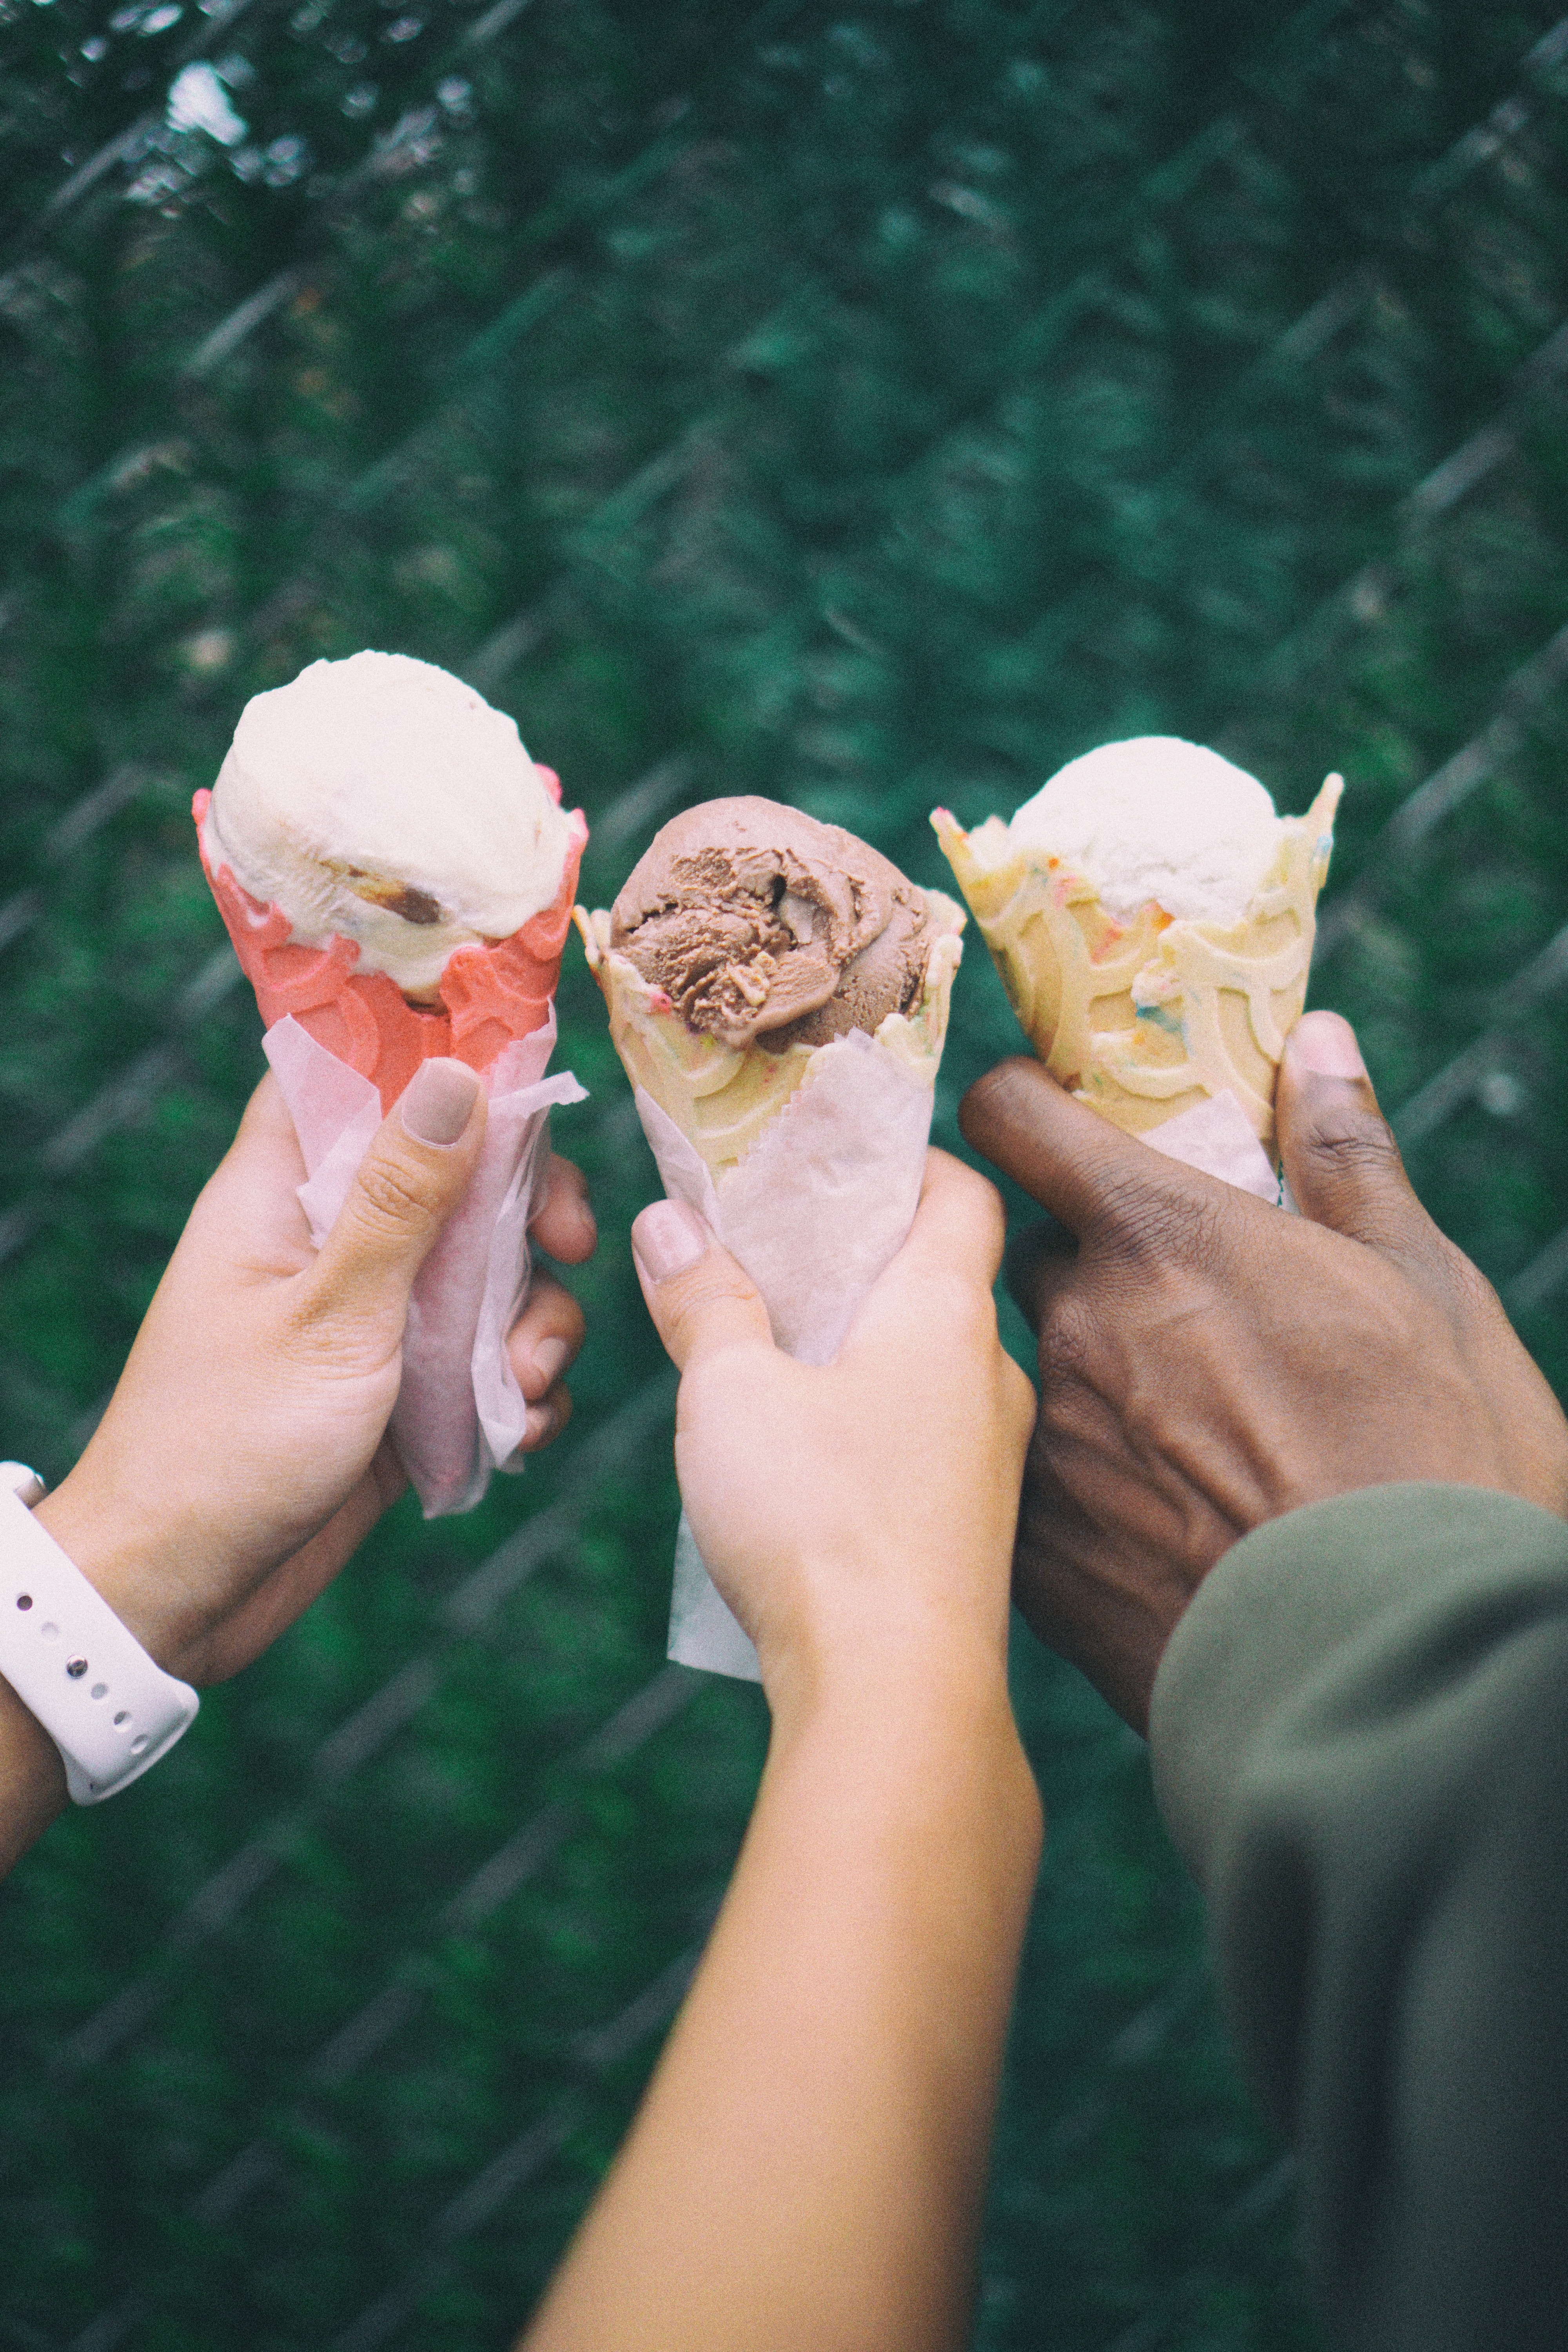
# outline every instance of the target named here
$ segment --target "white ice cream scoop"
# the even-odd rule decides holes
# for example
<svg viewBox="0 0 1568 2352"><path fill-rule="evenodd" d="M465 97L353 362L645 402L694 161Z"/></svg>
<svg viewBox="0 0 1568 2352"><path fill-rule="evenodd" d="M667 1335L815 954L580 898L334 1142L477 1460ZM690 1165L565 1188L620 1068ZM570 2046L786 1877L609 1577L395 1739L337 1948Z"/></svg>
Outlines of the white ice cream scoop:
<svg viewBox="0 0 1568 2352"><path fill-rule="evenodd" d="M1281 835L1271 797L1263 785L1215 752L1180 739L1151 735L1106 744L1067 764L1016 812L1009 829L1011 844L1043 848L1085 876L1111 916L1125 921L1152 900L1171 918L1231 925L1242 919L1277 855Z"/></svg>
<svg viewBox="0 0 1568 2352"><path fill-rule="evenodd" d="M359 942L358 971L387 973L408 997L430 997L453 950L463 943L505 939L553 902L561 888L571 834L568 822L521 743L515 722L444 669L407 656L366 650L343 660L314 662L288 686L255 696L244 709L207 809L205 847L213 867L226 864L252 898L282 907L300 944L323 946L335 932Z"/></svg>

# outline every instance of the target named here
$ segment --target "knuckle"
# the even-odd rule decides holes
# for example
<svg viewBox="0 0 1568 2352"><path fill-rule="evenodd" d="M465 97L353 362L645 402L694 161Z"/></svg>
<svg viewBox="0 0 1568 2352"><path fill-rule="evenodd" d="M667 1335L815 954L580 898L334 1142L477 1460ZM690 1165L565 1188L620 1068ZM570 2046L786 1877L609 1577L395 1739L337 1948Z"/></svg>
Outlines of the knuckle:
<svg viewBox="0 0 1568 2352"><path fill-rule="evenodd" d="M1507 1324L1508 1319L1498 1292L1482 1272L1458 1246L1434 1227L1436 1266L1452 1295L1452 1303L1463 1318L1479 1322Z"/></svg>
<svg viewBox="0 0 1568 2352"><path fill-rule="evenodd" d="M421 1226L429 1214L428 1203L412 1171L385 1158L373 1157L364 1163L359 1174L359 1191L362 1213L381 1225L400 1232Z"/></svg>
<svg viewBox="0 0 1568 2352"><path fill-rule="evenodd" d="M738 1266L721 1258L716 1263L711 1255L689 1271L663 1286L662 1295L672 1322L684 1323L700 1317L718 1304L750 1302L755 1295L748 1280Z"/></svg>
<svg viewBox="0 0 1568 2352"><path fill-rule="evenodd" d="M1177 1202L1151 1188L1141 1173L1119 1172L1107 1178L1100 1188L1095 1223L1095 1240L1119 1257L1139 1264L1168 1261L1190 1230L1194 1214L1191 1201L1184 1195Z"/></svg>
<svg viewBox="0 0 1568 2352"><path fill-rule="evenodd" d="M1048 1458L1053 1458L1061 1447L1081 1441L1096 1421L1091 1392L1078 1379L1047 1381L1043 1382L1038 1407L1037 1441Z"/></svg>
<svg viewBox="0 0 1568 2352"><path fill-rule="evenodd" d="M1048 1399L1061 1385L1083 1377L1091 1353L1092 1320L1082 1300L1071 1291L1058 1293L1050 1305L1041 1323L1038 1344L1039 1369Z"/></svg>
<svg viewBox="0 0 1568 2352"><path fill-rule="evenodd" d="M1405 1181L1403 1160L1392 1132L1384 1118L1354 1103L1327 1103L1322 1106L1307 1137L1308 1147L1318 1161L1342 1181L1359 1184Z"/></svg>
<svg viewBox="0 0 1568 2352"><path fill-rule="evenodd" d="M586 1318L584 1308L570 1292L557 1286L557 1299L552 1319L553 1332L566 1343L574 1356L581 1346L586 1333Z"/></svg>
<svg viewBox="0 0 1568 2352"><path fill-rule="evenodd" d="M1225 1264L1232 1253L1242 1197L1227 1190L1224 1195L1194 1194L1184 1205L1178 1229L1174 1232L1169 1220L1164 1228L1158 1255L1166 1265L1176 1259L1190 1270L1210 1271Z"/></svg>

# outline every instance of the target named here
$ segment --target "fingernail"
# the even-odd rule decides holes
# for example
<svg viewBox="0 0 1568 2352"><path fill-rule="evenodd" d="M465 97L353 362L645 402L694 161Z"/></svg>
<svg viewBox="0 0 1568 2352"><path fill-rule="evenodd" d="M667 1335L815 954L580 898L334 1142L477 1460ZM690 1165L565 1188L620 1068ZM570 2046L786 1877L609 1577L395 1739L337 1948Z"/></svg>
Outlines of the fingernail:
<svg viewBox="0 0 1568 2352"><path fill-rule="evenodd" d="M1291 1034L1290 1044L1295 1057L1302 1067L1313 1074L1333 1078L1358 1079L1366 1076L1365 1066L1351 1024L1336 1013L1319 1010L1302 1016Z"/></svg>
<svg viewBox="0 0 1568 2352"><path fill-rule="evenodd" d="M399 1109L405 1130L414 1139L426 1144L443 1148L451 1146L465 1131L479 1089L479 1076L465 1064L444 1057L424 1062L405 1093Z"/></svg>
<svg viewBox="0 0 1568 2352"><path fill-rule="evenodd" d="M533 1370L542 1381L546 1389L552 1386L565 1368L569 1359L569 1352L565 1342L556 1336L542 1339L532 1352Z"/></svg>
<svg viewBox="0 0 1568 2352"><path fill-rule="evenodd" d="M650 1204L634 1222L631 1239L637 1259L651 1283L660 1285L696 1263L709 1246L710 1236L704 1222L684 1202L664 1201Z"/></svg>
<svg viewBox="0 0 1568 2352"><path fill-rule="evenodd" d="M529 1405L526 1410L523 1445L531 1447L542 1443L555 1431L556 1415L553 1408L543 1404Z"/></svg>

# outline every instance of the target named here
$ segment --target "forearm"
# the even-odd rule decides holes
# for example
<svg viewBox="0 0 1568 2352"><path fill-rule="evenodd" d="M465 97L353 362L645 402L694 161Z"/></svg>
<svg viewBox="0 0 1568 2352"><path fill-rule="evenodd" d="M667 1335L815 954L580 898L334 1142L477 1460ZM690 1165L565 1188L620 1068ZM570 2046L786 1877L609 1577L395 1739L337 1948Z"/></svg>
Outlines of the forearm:
<svg viewBox="0 0 1568 2352"><path fill-rule="evenodd" d="M938 2352L964 2339L974 2241L1006 2018L1039 1848L1039 1804L1013 1727L1001 1673L949 1678L933 1662L923 1687L908 1670L850 1683L778 1719L762 1789L732 1886L697 1979L626 2147L525 2341L536 2352Z"/></svg>
<svg viewBox="0 0 1568 2352"><path fill-rule="evenodd" d="M1255 2089L1300 2157L1306 2255L1337 2342L1360 2352L1543 2352L1561 2344L1568 2266L1559 2208L1568 2150L1568 2056L1561 2028L1561 1970L1568 1947L1568 1730L1561 1699L1568 1666L1568 1528L1514 1498L1458 1486L1406 1486L1352 1495L1270 1523L1222 1562L1175 1633L1156 1685L1152 1728L1157 1782L1167 1818L1211 1898L1221 1985Z"/></svg>

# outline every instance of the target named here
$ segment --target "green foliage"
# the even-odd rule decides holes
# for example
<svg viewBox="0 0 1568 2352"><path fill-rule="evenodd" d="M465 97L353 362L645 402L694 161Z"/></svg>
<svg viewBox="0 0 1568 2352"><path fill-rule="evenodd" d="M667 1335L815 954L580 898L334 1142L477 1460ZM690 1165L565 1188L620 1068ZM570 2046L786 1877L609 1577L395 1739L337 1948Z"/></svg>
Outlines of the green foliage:
<svg viewBox="0 0 1568 2352"><path fill-rule="evenodd" d="M368 643L447 663L509 709L595 823L584 889L603 901L665 814L711 792L762 789L852 825L933 882L932 803L977 820L1096 740L1148 729L1217 741L1299 809L1331 766L1349 780L1318 994L1354 1015L1435 1213L1508 1293L1554 1380L1568 1379L1549 1244L1568 1218L1564 1010L1551 945L1568 914L1558 631L1568 619L1564 68L1544 5L1167 0L537 1L476 13L440 0L99 10L90 0L5 0L0 327L0 1086L9 1140L0 1226L0 1391L5 1448L60 1475L89 1431L185 1213L258 1073L258 1030L196 867L186 813L249 693ZM562 983L563 1052L593 1093L557 1129L593 1178L603 1223L573 1432L468 1518L426 1526L402 1506L331 1594L124 1801L58 1824L3 1892L0 2344L168 2351L508 2341L614 2149L734 1856L766 1736L754 1691L660 1672L674 1495L668 1382L635 1291L625 1231L653 1180L593 986L574 956ZM1285 2179L1235 2076L1203 1969L1200 1909L1154 1819L1142 1749L1075 1676L1019 1634L1016 1687L1053 1818L1009 2064L976 2339L994 2352L1215 2352L1310 2346ZM994 973L971 957L938 1107L951 1145L958 1094L1016 1035ZM205 57L246 126L230 146L165 114L174 72Z"/></svg>

